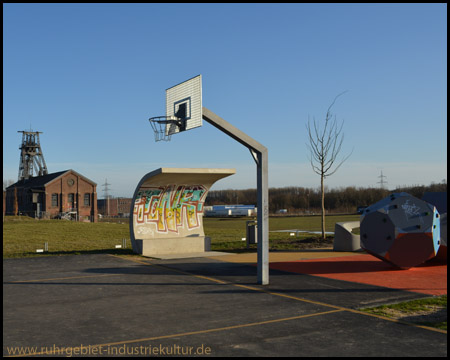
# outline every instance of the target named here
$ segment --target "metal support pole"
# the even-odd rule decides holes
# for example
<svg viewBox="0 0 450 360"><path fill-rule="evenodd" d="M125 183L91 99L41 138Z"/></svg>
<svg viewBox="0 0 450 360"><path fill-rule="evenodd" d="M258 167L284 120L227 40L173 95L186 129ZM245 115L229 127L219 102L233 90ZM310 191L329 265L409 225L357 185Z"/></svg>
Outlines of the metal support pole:
<svg viewBox="0 0 450 360"><path fill-rule="evenodd" d="M258 199L257 208L258 233L257 256L257 278L258 284L265 285L269 285L269 246L268 235L269 231L268 216L269 209L268 204L268 149L208 109L203 106L203 119L245 146L249 149L257 165L257 195Z"/></svg>
<svg viewBox="0 0 450 360"><path fill-rule="evenodd" d="M257 206L258 210L257 214L258 226L258 231L257 236L258 240L257 249L257 274L258 284L265 285L269 284L269 254L268 250L269 246L268 231L269 228L268 219L269 208L268 203L268 152L266 151L258 154L257 173L257 193L258 201Z"/></svg>

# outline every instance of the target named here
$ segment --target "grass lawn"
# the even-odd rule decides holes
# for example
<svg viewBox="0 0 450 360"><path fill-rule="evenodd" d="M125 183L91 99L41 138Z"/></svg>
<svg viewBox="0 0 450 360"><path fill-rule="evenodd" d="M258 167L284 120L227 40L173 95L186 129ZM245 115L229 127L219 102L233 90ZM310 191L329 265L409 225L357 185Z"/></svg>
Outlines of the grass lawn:
<svg viewBox="0 0 450 360"><path fill-rule="evenodd" d="M298 216L294 217L269 217L269 246L270 250L297 250L306 248L332 246L333 235L328 235L326 241L320 240L320 234L301 233L291 236L289 232L275 232L278 230L290 230L321 231L321 216ZM246 222L249 218L204 218L204 225L205 235L211 237L211 249L214 251L227 251L238 252L247 251L246 246L246 242L241 239L246 237ZM359 215L331 215L326 217L326 232L334 232L334 227L336 222L352 221L359 220ZM250 245L250 251L255 251L257 245Z"/></svg>
<svg viewBox="0 0 450 360"><path fill-rule="evenodd" d="M443 330L447 330L447 295L442 296L416 300L389 305L384 305L372 308L362 309L364 311L379 315L402 320L420 325L429 326Z"/></svg>
<svg viewBox="0 0 450 360"><path fill-rule="evenodd" d="M9 219L3 223L3 258L37 256L42 256L42 254L37 254L35 249L44 249L44 243L48 241L48 248L49 252L44 255L58 255L97 252L107 252L118 253L115 249L115 245L121 245L123 238L129 239L129 228L128 224L107 223L90 223L76 222L61 220L36 220L24 217L19 220ZM131 250L130 242L128 239L127 246Z"/></svg>
<svg viewBox="0 0 450 360"><path fill-rule="evenodd" d="M42 256L41 254L36 254L36 249L44 249L44 243L48 242L49 252L45 255L58 255L80 253L103 252L111 252L116 253L125 250L115 250L115 245L121 245L123 237L127 239L127 251L130 252L131 248L128 223L124 223L124 218L119 222L108 222L88 223L59 220L37 220L21 216L23 217L7 217L3 225L3 258L13 257ZM269 217L269 235L270 249L299 249L309 247L332 246L332 236L325 242L319 241L319 235L301 233L297 236L292 236L288 233L272 232L276 230L290 230L294 229L314 231L320 231L321 227L320 216L309 216L305 217ZM246 237L246 222L249 218L204 218L204 227L205 235L211 237L212 242L211 249L217 251L255 251L257 245L251 245L249 250L246 249L246 242L241 239ZM359 220L359 215L345 215L343 216L327 216L326 225L326 231L334 231L335 222Z"/></svg>

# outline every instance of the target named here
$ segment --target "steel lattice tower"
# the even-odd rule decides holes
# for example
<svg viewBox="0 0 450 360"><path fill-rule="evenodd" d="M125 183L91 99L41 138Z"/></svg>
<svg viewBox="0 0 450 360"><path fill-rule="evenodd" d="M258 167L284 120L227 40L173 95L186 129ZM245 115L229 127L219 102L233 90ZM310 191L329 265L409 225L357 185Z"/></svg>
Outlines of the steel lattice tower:
<svg viewBox="0 0 450 360"><path fill-rule="evenodd" d="M107 183L107 179L105 179L105 183L101 186L105 188L104 189L103 191L105 195L106 207L106 215L109 215L109 205L110 197L109 192L110 188L108 186L112 184Z"/></svg>
<svg viewBox="0 0 450 360"><path fill-rule="evenodd" d="M387 177L385 175L384 177L382 170L381 171L381 175L377 177L381 179L379 182L376 183L379 183L381 188L384 189L384 185L387 184L387 181L385 181L382 179Z"/></svg>
<svg viewBox="0 0 450 360"><path fill-rule="evenodd" d="M33 176L33 168L36 172L36 176L40 176L48 174L48 172L42 151L40 144L39 137L40 132L26 131L17 131L23 133L21 147L19 148L21 151L19 168L18 181L25 179L28 179Z"/></svg>

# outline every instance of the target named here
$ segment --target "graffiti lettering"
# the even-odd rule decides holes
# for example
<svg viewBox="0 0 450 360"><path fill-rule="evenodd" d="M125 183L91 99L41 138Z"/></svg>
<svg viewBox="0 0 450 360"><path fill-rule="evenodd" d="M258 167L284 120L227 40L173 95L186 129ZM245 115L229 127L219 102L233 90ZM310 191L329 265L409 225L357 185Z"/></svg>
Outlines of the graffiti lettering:
<svg viewBox="0 0 450 360"><path fill-rule="evenodd" d="M409 200L408 200L401 206L405 212L408 216L419 215L419 211L420 209L417 205L413 204L409 204Z"/></svg>
<svg viewBox="0 0 450 360"><path fill-rule="evenodd" d="M418 216L421 222L423 223L424 221L420 213L420 208L415 204L411 204L410 205L409 200L408 200L401 206L407 216L407 217L411 218L417 216Z"/></svg>
<svg viewBox="0 0 450 360"><path fill-rule="evenodd" d="M167 233L171 232L176 233L186 225L188 229L198 228L201 223L199 218L203 213L203 207L204 199L208 190L201 185L190 186L176 185L169 185L165 187L151 188L143 189L139 191L136 197L133 214L137 224L150 223L154 223L156 227L156 231L160 233Z"/></svg>

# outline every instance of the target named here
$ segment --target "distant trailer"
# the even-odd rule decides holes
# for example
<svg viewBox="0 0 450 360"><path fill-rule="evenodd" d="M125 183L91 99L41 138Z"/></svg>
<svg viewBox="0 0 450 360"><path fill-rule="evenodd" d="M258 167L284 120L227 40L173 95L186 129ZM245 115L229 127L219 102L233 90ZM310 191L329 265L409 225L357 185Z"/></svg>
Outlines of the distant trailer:
<svg viewBox="0 0 450 360"><path fill-rule="evenodd" d="M243 208L235 208L237 209L232 209L230 210L231 212L230 216L252 216L252 211L251 209Z"/></svg>
<svg viewBox="0 0 450 360"><path fill-rule="evenodd" d="M244 217L256 216L257 210L254 205L215 205L213 206L206 206L204 209L204 217Z"/></svg>
<svg viewBox="0 0 450 360"><path fill-rule="evenodd" d="M229 209L213 210L215 209L207 210L205 206L204 216L207 217L226 217L231 216L231 210Z"/></svg>

